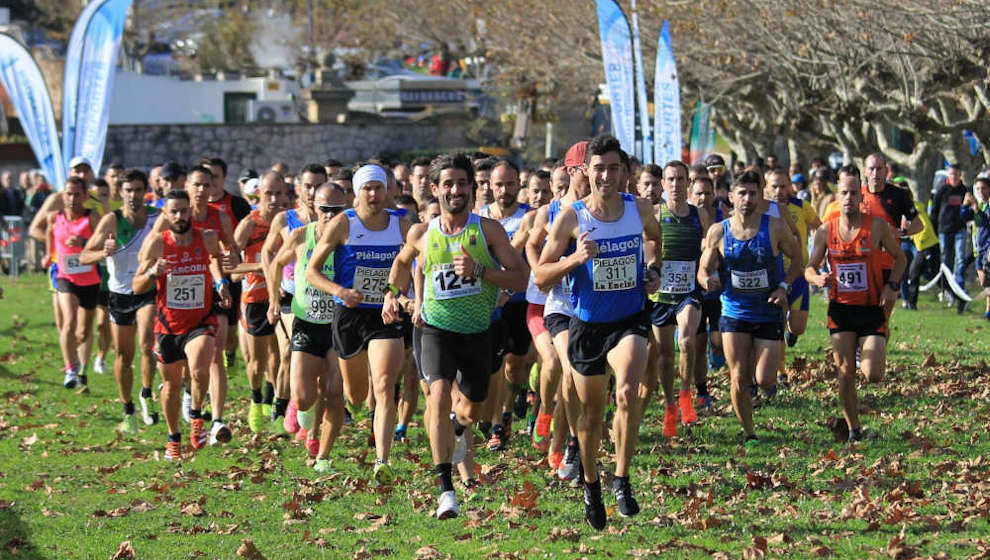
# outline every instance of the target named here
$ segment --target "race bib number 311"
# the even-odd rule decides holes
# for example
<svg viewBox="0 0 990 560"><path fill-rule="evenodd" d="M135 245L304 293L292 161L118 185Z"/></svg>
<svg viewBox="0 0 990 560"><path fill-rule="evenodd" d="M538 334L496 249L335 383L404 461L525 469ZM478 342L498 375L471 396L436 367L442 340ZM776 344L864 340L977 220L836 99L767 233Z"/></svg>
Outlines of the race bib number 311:
<svg viewBox="0 0 990 560"><path fill-rule="evenodd" d="M767 290L769 287L767 269L752 271L743 271L731 270L731 282L734 289L740 292L759 292Z"/></svg>
<svg viewBox="0 0 990 560"><path fill-rule="evenodd" d="M203 309L205 301L205 276L200 274L195 275L170 275L167 280L167 297L166 304L168 308L175 309Z"/></svg>
<svg viewBox="0 0 990 560"><path fill-rule="evenodd" d="M593 284L594 291L618 291L631 289L637 287L637 255L626 255L621 257L596 258L592 260Z"/></svg>

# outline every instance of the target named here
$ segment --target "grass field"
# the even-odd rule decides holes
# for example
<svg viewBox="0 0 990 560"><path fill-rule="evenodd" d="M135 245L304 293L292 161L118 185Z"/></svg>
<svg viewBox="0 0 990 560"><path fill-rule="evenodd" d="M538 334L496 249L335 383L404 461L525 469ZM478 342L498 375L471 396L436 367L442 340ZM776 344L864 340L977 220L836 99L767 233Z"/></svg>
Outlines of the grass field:
<svg viewBox="0 0 990 560"><path fill-rule="evenodd" d="M724 374L714 380L717 411L670 443L661 439L657 403L649 407L631 474L643 512L633 520L619 517L608 494L609 528L599 534L584 523L581 492L550 477L523 435L503 455L478 451L484 483L471 498L460 485L461 517L442 523L431 518L437 492L425 437L418 425L410 429L411 443L393 449L393 462L400 480L390 489L375 488L369 482L374 454L366 447L367 419L345 428L333 455L334 475L318 476L306 466L303 447L280 439L251 437L246 425L248 394L240 357L230 376L234 441L225 447L207 448L179 466L159 460L166 439L164 426L143 427L139 436L122 438L113 431L121 413L112 376L90 375L91 394L79 395L61 388L61 361L47 292L39 275L1 281L5 297L0 302L0 558L132 558L127 552L114 556L123 541L129 541L139 559L258 558L241 546L246 538L267 558L604 558L677 557L990 558L990 378L985 361L990 349L990 325L976 311L961 317L923 296L921 312L895 312L887 380L861 391L864 424L877 436L855 447L834 440L826 420L839 415L834 381L820 364L827 344L822 300L814 298L811 326L792 355L791 386L755 414L763 444L755 450L743 450L739 425L729 409ZM604 470L611 471L611 457L602 451Z"/></svg>

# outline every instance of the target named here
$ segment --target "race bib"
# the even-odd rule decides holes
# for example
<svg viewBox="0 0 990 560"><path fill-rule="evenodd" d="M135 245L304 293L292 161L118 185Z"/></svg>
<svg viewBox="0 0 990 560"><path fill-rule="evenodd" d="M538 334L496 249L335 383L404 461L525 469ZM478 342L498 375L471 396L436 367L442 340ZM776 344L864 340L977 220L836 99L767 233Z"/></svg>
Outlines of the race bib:
<svg viewBox="0 0 990 560"><path fill-rule="evenodd" d="M169 275L167 279L167 297L166 304L168 308L175 309L201 309L204 307L205 295L205 276L200 274L194 275Z"/></svg>
<svg viewBox="0 0 990 560"><path fill-rule="evenodd" d="M333 320L335 304L332 296L309 285L305 291L304 295L306 304L305 316L305 320L315 323L327 323Z"/></svg>
<svg viewBox="0 0 990 560"><path fill-rule="evenodd" d="M431 280L434 300L443 300L476 295L481 293L482 289L481 281L476 278L467 278L461 277L456 274L452 263L434 264L431 271Z"/></svg>
<svg viewBox="0 0 990 560"><path fill-rule="evenodd" d="M696 267L697 263L694 261L668 261L666 260L662 262L661 271L661 283L659 292L669 294L682 294L689 293L695 289Z"/></svg>
<svg viewBox="0 0 990 560"><path fill-rule="evenodd" d="M867 285L866 264L861 262L859 263L840 263L836 265L836 270L837 288L839 292L863 292L867 291Z"/></svg>
<svg viewBox="0 0 990 560"><path fill-rule="evenodd" d="M767 269L761 269L754 271L743 271L731 270L731 284L734 289L741 292L758 292L767 290L769 287Z"/></svg>
<svg viewBox="0 0 990 560"><path fill-rule="evenodd" d="M618 291L631 289L637 287L637 255L627 255L618 257L598 258L592 259L593 291Z"/></svg>
<svg viewBox="0 0 990 560"><path fill-rule="evenodd" d="M384 291L388 284L388 280L389 268L376 268L356 266L354 276L354 287L364 295L362 303L377 304L382 304L384 301Z"/></svg>
<svg viewBox="0 0 990 560"><path fill-rule="evenodd" d="M84 265L79 262L80 254L73 254L71 255L63 255L61 261L61 268L64 274L69 275L76 275L90 273L93 269L93 265Z"/></svg>

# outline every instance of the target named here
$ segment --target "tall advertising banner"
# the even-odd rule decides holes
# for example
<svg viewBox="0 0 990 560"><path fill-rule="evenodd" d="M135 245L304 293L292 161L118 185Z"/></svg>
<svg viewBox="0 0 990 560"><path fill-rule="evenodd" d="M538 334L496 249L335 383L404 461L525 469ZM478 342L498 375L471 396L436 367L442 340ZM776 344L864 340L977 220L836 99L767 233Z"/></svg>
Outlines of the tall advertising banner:
<svg viewBox="0 0 990 560"><path fill-rule="evenodd" d="M61 189L65 182L66 176L50 95L41 71L28 50L14 38L4 33L0 33L0 79L9 96L34 153L49 182L56 189Z"/></svg>
<svg viewBox="0 0 990 560"><path fill-rule="evenodd" d="M669 161L681 159L681 149L682 145L679 82L672 46L669 23L665 20L660 34L656 59L654 105L655 120L654 143L654 163L663 166Z"/></svg>
<svg viewBox="0 0 990 560"><path fill-rule="evenodd" d="M698 101L696 106L692 123L692 129L690 141L690 159L692 164L698 164L703 163L704 159L714 150L714 130L711 125L712 109L712 105Z"/></svg>
<svg viewBox="0 0 990 560"><path fill-rule="evenodd" d="M653 163L653 149L652 145L653 137L649 121L649 110L647 95L639 26L635 0L632 1L632 25L636 86L638 109L642 139L641 149L637 156L643 164Z"/></svg>
<svg viewBox="0 0 990 560"><path fill-rule="evenodd" d="M62 142L62 151L65 156L66 163L72 159L75 144L74 140L76 132L77 101L79 89L80 67L86 31L93 16L105 0L93 0L88 3L80 14L71 32L66 54L62 93L62 129L63 133Z"/></svg>
<svg viewBox="0 0 990 560"><path fill-rule="evenodd" d="M614 0L597 0L597 11L602 50L602 56L609 96L611 111L612 128L624 151L630 154L635 154L635 106L634 97L632 44L629 25L624 13Z"/></svg>
<svg viewBox="0 0 990 560"><path fill-rule="evenodd" d="M93 165L94 171L98 172L103 158L109 114L109 102L118 54L127 13L133 0L103 0L91 18L84 32L80 59L78 65L78 92L76 101L75 128L70 151L65 153L68 158L79 156L86 157ZM67 73L71 61L67 60Z"/></svg>

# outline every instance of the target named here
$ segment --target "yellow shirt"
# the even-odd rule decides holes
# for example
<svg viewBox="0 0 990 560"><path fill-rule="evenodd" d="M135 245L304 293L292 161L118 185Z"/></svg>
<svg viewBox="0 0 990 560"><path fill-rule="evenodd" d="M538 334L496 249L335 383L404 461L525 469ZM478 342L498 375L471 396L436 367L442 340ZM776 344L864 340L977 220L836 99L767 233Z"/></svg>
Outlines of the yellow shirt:
<svg viewBox="0 0 990 560"><path fill-rule="evenodd" d="M939 242L932 223L924 205L920 202L915 201L915 206L918 211L918 215L922 221L923 225L922 231L910 237L919 251L925 250L935 245Z"/></svg>
<svg viewBox="0 0 990 560"><path fill-rule="evenodd" d="M83 204L83 207L94 211L102 215L109 212L122 208L123 204L122 200L117 200L111 199L109 202L109 208L105 209L99 199L91 195L90 195Z"/></svg>

